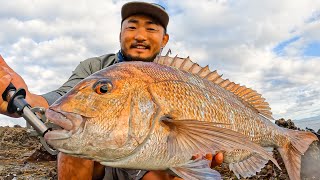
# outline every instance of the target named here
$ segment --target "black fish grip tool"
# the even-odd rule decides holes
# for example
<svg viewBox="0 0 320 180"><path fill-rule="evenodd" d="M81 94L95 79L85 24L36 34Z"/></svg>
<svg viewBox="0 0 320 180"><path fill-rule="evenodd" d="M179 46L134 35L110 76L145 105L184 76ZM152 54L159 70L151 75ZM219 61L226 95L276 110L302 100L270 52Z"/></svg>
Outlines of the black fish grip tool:
<svg viewBox="0 0 320 180"><path fill-rule="evenodd" d="M31 106L27 103L25 99L26 97L26 93L25 89L21 88L17 90L11 82L2 95L3 100L7 101L8 103L7 111L11 114L16 113L23 117L27 122L27 127L32 136L38 136L42 144L47 151L48 152L53 155L57 155L59 151L52 148L48 145L44 139L44 137L45 133L49 131L53 128L56 127L54 124L48 122L44 114L45 114L45 108L39 107L31 108Z"/></svg>

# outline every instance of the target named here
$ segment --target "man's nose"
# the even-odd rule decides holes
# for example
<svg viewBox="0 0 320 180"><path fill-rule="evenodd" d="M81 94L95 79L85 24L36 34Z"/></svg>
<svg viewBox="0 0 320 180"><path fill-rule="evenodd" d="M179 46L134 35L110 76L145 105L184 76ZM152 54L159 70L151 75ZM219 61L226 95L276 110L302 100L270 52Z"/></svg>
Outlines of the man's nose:
<svg viewBox="0 0 320 180"><path fill-rule="evenodd" d="M138 29L136 32L135 36L135 40L139 41L142 42L140 41L145 41L146 39L146 31L142 29Z"/></svg>

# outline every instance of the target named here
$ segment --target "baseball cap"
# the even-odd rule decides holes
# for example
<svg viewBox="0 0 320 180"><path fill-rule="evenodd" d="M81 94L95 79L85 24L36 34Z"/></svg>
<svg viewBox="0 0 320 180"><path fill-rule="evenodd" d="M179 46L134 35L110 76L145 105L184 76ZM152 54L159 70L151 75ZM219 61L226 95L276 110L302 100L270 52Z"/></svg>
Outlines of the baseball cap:
<svg viewBox="0 0 320 180"><path fill-rule="evenodd" d="M145 14L150 16L154 18L159 21L159 22L166 30L169 20L169 16L165 10L165 8L160 5L155 3L151 3L134 1L135 2L129 2L123 5L121 11L122 21L123 21L130 16L137 14Z"/></svg>

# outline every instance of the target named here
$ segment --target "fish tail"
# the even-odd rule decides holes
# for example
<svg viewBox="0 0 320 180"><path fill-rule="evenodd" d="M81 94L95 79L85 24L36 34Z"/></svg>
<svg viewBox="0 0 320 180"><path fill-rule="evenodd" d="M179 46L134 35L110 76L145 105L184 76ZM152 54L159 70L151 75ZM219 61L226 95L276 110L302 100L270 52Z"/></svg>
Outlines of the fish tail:
<svg viewBox="0 0 320 180"><path fill-rule="evenodd" d="M291 180L300 180L301 159L301 155L303 155L307 150L309 146L313 141L318 140L318 139L313 133L304 131L287 130L287 134L289 138L289 142L283 146L278 148L278 150L285 164L288 173Z"/></svg>

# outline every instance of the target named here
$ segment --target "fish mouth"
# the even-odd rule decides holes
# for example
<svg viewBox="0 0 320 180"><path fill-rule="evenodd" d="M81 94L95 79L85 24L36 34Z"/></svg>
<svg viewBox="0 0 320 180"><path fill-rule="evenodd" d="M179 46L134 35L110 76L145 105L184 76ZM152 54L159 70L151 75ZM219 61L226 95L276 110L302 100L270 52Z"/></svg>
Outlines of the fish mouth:
<svg viewBox="0 0 320 180"><path fill-rule="evenodd" d="M63 130L54 130L52 131L48 131L44 136L44 137L46 141L55 140L61 140L70 138L72 135L71 131Z"/></svg>
<svg viewBox="0 0 320 180"><path fill-rule="evenodd" d="M47 108L45 115L49 121L62 128L63 129L55 129L46 133L44 137L47 140L58 140L70 138L73 134L78 133L80 133L83 129L84 124L84 120L82 116L81 115L69 112L57 111L53 109L49 108L48 110Z"/></svg>

